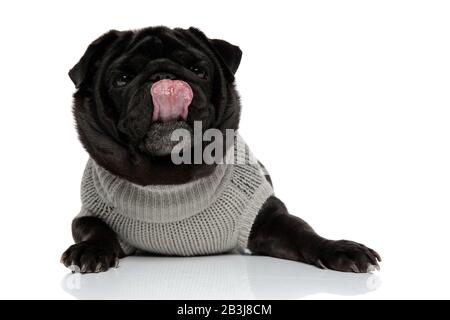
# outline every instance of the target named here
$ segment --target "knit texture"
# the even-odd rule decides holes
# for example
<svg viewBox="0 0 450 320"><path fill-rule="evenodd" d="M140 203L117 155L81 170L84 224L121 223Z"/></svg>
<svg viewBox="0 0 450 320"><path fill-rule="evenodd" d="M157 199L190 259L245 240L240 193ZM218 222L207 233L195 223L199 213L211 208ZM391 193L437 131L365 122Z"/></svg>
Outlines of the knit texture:
<svg viewBox="0 0 450 320"><path fill-rule="evenodd" d="M272 188L265 178L261 167L241 137L237 135L233 147L228 151L224 164L218 164L211 175L188 183L177 185L160 185L140 186L114 175L99 165L94 160L89 159L83 176L81 190L82 209L78 216L95 216L101 218L117 233L122 247L126 254L131 254L137 249L159 254L189 256L221 253L235 249L242 250L246 248L250 231L257 214L267 198L273 194Z"/></svg>

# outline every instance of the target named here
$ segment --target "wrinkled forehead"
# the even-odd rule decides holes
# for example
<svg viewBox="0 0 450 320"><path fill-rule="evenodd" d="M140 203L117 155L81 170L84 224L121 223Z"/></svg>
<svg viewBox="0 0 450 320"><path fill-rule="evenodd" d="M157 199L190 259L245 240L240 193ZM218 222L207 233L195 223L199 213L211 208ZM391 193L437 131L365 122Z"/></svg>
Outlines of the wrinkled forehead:
<svg viewBox="0 0 450 320"><path fill-rule="evenodd" d="M183 36L181 32L177 32L173 30L165 28L149 28L138 31L133 31L133 36L127 48L127 53L131 54L135 54L147 51L151 49L155 50L174 49L181 48L189 46L186 37Z"/></svg>
<svg viewBox="0 0 450 320"><path fill-rule="evenodd" d="M184 30L174 30L162 27L158 27L154 28L149 28L133 32L128 43L124 48L120 62L138 60L142 58L151 58L155 59L164 57L186 59L197 59L208 60L208 56L198 48L186 34Z"/></svg>

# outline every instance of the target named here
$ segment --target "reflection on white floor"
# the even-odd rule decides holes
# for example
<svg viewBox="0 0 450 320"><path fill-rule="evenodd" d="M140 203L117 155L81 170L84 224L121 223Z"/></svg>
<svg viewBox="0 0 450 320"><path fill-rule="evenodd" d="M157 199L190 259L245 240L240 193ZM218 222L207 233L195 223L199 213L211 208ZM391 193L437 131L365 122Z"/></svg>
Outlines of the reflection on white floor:
<svg viewBox="0 0 450 320"><path fill-rule="evenodd" d="M67 274L62 281L62 286L64 290L79 299L295 299L302 298L319 293L327 293L339 295L360 295L378 288L381 282L377 274L360 274L344 273L320 269L300 263L267 257L257 256L229 255L181 258L177 257L156 257L152 256L130 257L121 260L119 268L110 270L105 273L81 275L77 274Z"/></svg>

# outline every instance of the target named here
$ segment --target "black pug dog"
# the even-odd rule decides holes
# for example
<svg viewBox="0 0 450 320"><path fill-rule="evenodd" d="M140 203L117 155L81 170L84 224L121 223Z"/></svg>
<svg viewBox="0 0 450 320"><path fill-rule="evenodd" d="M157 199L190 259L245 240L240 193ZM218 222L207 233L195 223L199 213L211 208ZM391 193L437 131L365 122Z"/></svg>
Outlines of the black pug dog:
<svg viewBox="0 0 450 320"><path fill-rule="evenodd" d="M78 90L74 95L74 114L80 140L90 156L95 172L106 173L110 181L120 181L137 190L146 190L154 186L183 186L192 184L214 175L217 167L214 163L174 164L169 155L174 144L168 137L177 128L192 129L194 121L201 121L202 130L213 128L224 132L228 129L238 130L240 107L239 97L234 85L234 76L240 63L242 52L238 47L222 40L208 38L197 28L186 29L159 27L151 27L136 31L110 31L91 43L78 63L70 70L69 75ZM244 245L252 254L269 256L312 264L318 267L346 272L368 272L378 268L379 254L362 244L345 240L331 240L321 237L303 220L290 214L281 200L270 194L259 207L248 227ZM99 272L118 265L119 259L136 251L130 250L122 237L118 233L118 227L105 215L82 214L73 220L72 229L73 237L76 243L63 252L61 260L64 265L82 273ZM152 232L171 233L163 240L174 246L188 244L192 251L170 249L153 251L169 255L213 254L231 250L237 242L236 238L226 245L206 250L196 250L196 243L209 248L208 239L202 239L203 234L197 234L175 221L169 229L162 229L155 223L149 230L150 234L144 239L147 245L139 245L138 241L127 241L137 249L150 251L153 246L157 247ZM108 201L108 194L90 201L109 214L116 209ZM214 231L218 219L197 223L196 229L206 233ZM143 229L133 228L128 239L135 239ZM85 189L94 188L88 183L95 183L87 179ZM241 184L234 187L245 189L251 186ZM271 184L270 177L266 174L265 179ZM121 225L127 220L120 220ZM236 219L230 226L235 226Z"/></svg>

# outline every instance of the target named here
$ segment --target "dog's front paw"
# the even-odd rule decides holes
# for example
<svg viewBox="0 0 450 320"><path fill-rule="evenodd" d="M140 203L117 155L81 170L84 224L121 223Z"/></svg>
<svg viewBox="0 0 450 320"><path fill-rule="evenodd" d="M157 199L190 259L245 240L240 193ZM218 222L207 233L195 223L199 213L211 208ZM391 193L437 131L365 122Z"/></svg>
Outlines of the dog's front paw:
<svg viewBox="0 0 450 320"><path fill-rule="evenodd" d="M316 263L318 267L345 272L365 273L380 269L377 261L381 261L381 257L376 251L356 242L345 240L341 240L337 241L325 241L320 248L317 262Z"/></svg>
<svg viewBox="0 0 450 320"><path fill-rule="evenodd" d="M61 262L73 272L88 273L94 273L106 271L111 267L117 267L119 260L118 253L114 248L110 248L96 241L84 241L79 243L78 243L71 246L64 252L61 258Z"/></svg>

